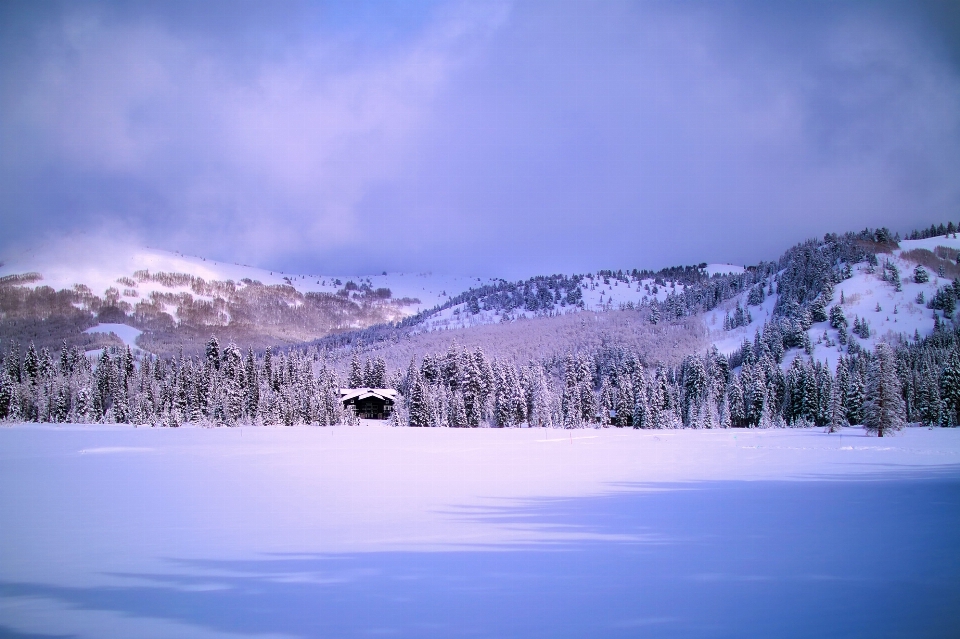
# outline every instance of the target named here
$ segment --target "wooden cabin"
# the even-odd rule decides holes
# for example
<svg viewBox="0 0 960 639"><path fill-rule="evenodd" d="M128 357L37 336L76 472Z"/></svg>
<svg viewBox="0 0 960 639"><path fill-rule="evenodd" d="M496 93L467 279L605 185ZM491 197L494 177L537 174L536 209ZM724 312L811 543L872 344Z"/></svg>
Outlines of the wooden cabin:
<svg viewBox="0 0 960 639"><path fill-rule="evenodd" d="M342 405L346 408L353 408L359 418L384 420L389 418L393 411L394 405L397 399L397 391L393 389L359 388L353 389L341 389L340 393Z"/></svg>

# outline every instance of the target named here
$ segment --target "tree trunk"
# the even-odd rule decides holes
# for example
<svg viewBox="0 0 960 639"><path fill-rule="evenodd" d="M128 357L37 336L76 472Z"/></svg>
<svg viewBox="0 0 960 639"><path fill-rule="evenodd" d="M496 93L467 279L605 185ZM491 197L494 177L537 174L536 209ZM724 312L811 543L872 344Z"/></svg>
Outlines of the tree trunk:
<svg viewBox="0 0 960 639"><path fill-rule="evenodd" d="M882 437L884 429L882 427L878 429L878 437Z"/></svg>

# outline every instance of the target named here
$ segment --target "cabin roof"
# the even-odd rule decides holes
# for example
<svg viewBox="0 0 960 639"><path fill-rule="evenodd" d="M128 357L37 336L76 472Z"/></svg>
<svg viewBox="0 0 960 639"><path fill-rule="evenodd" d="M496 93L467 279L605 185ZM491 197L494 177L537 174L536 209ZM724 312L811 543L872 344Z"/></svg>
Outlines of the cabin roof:
<svg viewBox="0 0 960 639"><path fill-rule="evenodd" d="M340 394L341 402L347 401L351 399L355 399L360 400L374 397L382 400L395 402L397 397L397 391L393 389L365 388L356 388L354 389L340 389Z"/></svg>

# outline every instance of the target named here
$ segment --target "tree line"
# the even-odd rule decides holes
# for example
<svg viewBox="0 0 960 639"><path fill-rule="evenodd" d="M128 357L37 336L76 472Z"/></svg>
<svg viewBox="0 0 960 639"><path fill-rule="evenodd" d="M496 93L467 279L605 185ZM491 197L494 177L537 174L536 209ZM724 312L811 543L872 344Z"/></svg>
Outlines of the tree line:
<svg viewBox="0 0 960 639"><path fill-rule="evenodd" d="M354 357L345 380L316 348L258 355L249 349L245 355L233 344L221 349L216 339L211 339L203 356L162 358L133 354L130 349L105 349L95 359L64 345L59 355L29 346L23 353L15 343L0 358L0 419L18 421L143 424L169 426L191 423L228 426L247 424L343 424L354 420L338 401L341 386L395 387L401 395L392 419L396 425L432 427L533 427L578 428L606 425L639 428L691 428L839 426L860 423L880 433L901 427L907 421L947 426L957 424L960 407L960 333L941 323L932 336L892 346L881 342L872 352L862 348L841 358L834 372L822 363L798 357L783 371L784 350L770 347L771 330L761 331L738 351L739 371L731 369L731 359L713 348L705 354L689 356L679 366L670 368L647 363L640 354L612 346L523 366L487 358L481 349L450 348L446 353L428 354L389 376L382 360Z"/></svg>

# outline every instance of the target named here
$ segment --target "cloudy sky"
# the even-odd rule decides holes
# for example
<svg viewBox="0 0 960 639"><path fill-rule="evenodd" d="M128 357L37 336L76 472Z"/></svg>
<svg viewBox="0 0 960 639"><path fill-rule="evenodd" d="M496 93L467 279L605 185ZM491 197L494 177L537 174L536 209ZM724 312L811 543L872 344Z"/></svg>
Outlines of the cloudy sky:
<svg viewBox="0 0 960 639"><path fill-rule="evenodd" d="M751 262L776 256L793 242L825 233L885 225L899 231L960 217L960 6L949 1L925 3L528 1L524 2L231 2L88 3L3 2L0 10L0 250L51 236L105 235L221 259L304 272L429 271L506 276L713 261Z"/></svg>

